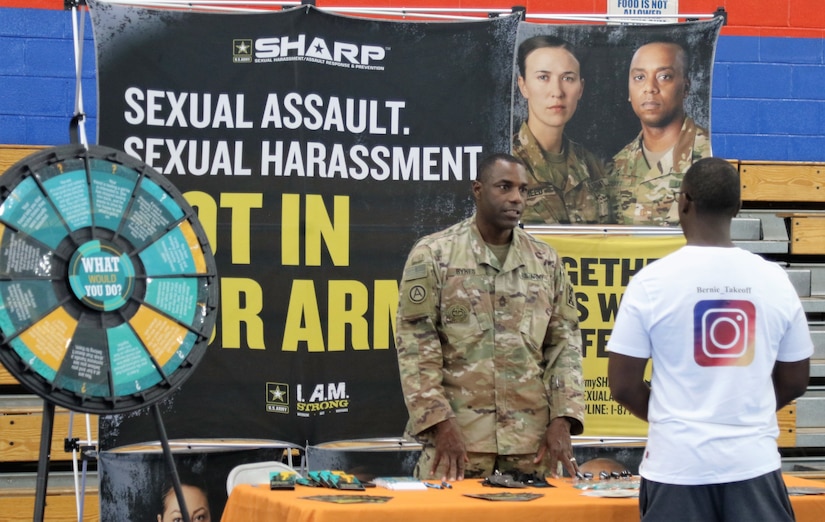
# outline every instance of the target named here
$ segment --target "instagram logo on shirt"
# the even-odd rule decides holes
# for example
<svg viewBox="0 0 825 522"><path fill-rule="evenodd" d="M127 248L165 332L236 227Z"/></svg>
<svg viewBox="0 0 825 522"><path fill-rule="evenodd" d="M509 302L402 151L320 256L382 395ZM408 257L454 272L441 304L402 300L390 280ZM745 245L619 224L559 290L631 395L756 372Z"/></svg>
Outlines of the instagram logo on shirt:
<svg viewBox="0 0 825 522"><path fill-rule="evenodd" d="M752 362L754 355L756 309L751 301L740 300L707 300L698 302L694 309L694 360L701 366L746 366Z"/></svg>

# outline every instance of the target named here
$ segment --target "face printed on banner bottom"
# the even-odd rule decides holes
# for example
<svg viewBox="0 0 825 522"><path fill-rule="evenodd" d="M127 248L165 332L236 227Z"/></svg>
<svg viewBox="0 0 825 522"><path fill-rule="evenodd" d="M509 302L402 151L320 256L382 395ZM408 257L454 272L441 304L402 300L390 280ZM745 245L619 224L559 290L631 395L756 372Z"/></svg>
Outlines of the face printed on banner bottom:
<svg viewBox="0 0 825 522"><path fill-rule="evenodd" d="M190 517L191 522L211 522L211 515L208 500L204 491L198 487L184 484L182 484L181 488L186 506L190 513ZM156 517L158 522L180 522L184 520L180 509L178 500L174 489L170 489L164 498L164 512Z"/></svg>

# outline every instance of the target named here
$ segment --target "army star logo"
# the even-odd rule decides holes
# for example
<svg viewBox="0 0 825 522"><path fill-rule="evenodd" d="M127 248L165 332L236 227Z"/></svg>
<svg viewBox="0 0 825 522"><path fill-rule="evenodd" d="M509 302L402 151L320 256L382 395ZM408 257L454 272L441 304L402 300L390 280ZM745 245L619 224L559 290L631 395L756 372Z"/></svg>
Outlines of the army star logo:
<svg viewBox="0 0 825 522"><path fill-rule="evenodd" d="M416 304L420 304L426 299L427 293L425 288L421 285L414 285L410 290L408 295L411 302Z"/></svg>
<svg viewBox="0 0 825 522"><path fill-rule="evenodd" d="M233 41L233 55L237 56L242 55L249 56L251 55L252 41L251 39L237 39Z"/></svg>
<svg viewBox="0 0 825 522"><path fill-rule="evenodd" d="M283 402L284 398L284 391L279 387L281 386L276 386L274 389L270 390L270 392L272 396L271 401L276 402Z"/></svg>
<svg viewBox="0 0 825 522"><path fill-rule="evenodd" d="M266 382L266 404L286 404L289 400L289 385L285 383L273 382Z"/></svg>

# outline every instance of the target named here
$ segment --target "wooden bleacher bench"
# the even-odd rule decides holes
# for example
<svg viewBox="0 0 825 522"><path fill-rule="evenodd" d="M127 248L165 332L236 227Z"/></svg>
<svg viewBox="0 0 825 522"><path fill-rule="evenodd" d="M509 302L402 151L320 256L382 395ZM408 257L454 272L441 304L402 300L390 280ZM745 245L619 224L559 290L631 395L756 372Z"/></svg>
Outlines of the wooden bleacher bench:
<svg viewBox="0 0 825 522"><path fill-rule="evenodd" d="M10 374L7 369L0 364L0 385L16 385L20 383Z"/></svg>
<svg viewBox="0 0 825 522"><path fill-rule="evenodd" d="M0 174L4 173L7 169L22 159L47 147L43 146L21 145L0 145Z"/></svg>
<svg viewBox="0 0 825 522"><path fill-rule="evenodd" d="M778 447L790 448L796 446L796 414L797 412L795 400L777 412L777 418L779 429L779 435L777 441Z"/></svg>
<svg viewBox="0 0 825 522"><path fill-rule="evenodd" d="M43 416L43 401L35 396L23 395L0 395L0 462L35 462L39 460L40 438ZM65 439L69 437L70 412L63 408L55 408L51 450L51 461L71 461L71 453L65 451ZM76 438L82 441L87 439L85 414L75 413L72 420L72 431L71 438ZM92 415L89 420L93 442L98 440L98 416Z"/></svg>
<svg viewBox="0 0 825 522"><path fill-rule="evenodd" d="M785 218L788 224L790 240L790 253L802 255L820 255L825 254L825 212L781 212L776 215Z"/></svg>
<svg viewBox="0 0 825 522"><path fill-rule="evenodd" d="M742 200L750 202L787 202L791 203L810 202L825 202L825 164L819 163L797 162L785 162L779 164L775 162L751 162L741 161L739 166L742 194Z"/></svg>
<svg viewBox="0 0 825 522"><path fill-rule="evenodd" d="M22 464L38 462L40 457L40 444L43 415L43 401L34 395L13 395L1 394L0 399L0 463L9 464L17 463ZM36 493L36 473L2 473L0 477L0 520L7 522L32 520ZM50 471L48 482L45 512L45 519L49 521L77 521L77 504L73 482L61 476L67 474ZM66 439L70 437L69 429L70 411L56 407L54 420L50 453L50 463L71 462L72 454L66 451ZM99 520L99 501L96 474L94 480L88 480L84 497L84 521ZM85 414L74 413L72 421L71 438L77 438L82 445L87 438ZM98 438L98 416L90 416L89 423L93 442Z"/></svg>
<svg viewBox="0 0 825 522"><path fill-rule="evenodd" d="M742 199L743 203L777 203L784 204L791 209L776 211L776 216L784 220L789 236L789 252L793 255L825 255L825 205L822 211L810 209L820 203L825 203L825 164L805 162L755 162L740 161L739 166Z"/></svg>
<svg viewBox="0 0 825 522"><path fill-rule="evenodd" d="M0 515L4 522L18 522L31 521L33 517L35 504L35 490L30 488L0 488ZM74 489L69 487L54 487L50 485L47 489L46 503L44 513L44 519L49 522L77 522L78 518L77 502ZM100 521L99 499L97 486L85 489L83 513L83 522Z"/></svg>

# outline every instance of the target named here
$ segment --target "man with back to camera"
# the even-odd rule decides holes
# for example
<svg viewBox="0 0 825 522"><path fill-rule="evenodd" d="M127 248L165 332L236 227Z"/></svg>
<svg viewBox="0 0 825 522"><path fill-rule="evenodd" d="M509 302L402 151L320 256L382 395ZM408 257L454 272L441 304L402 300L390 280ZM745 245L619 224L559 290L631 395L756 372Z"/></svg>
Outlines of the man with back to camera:
<svg viewBox="0 0 825 522"><path fill-rule="evenodd" d="M629 100L642 128L639 135L613 157L612 179L618 224L637 225L676 225L678 221L677 204L672 195L678 188L685 171L696 161L711 154L711 149L708 131L698 125L685 113L684 102L690 87L687 50L680 43L661 40L648 43L638 48L634 54L629 69L628 82Z"/></svg>
<svg viewBox="0 0 825 522"><path fill-rule="evenodd" d="M728 161L708 157L692 165L685 175L677 198L680 221L687 245L642 269L631 280L623 297L609 342L608 380L613 397L638 417L649 422L648 440L641 466L640 510L643 521L697 520L710 521L794 520L794 516L781 473L781 461L776 441L779 432L775 412L806 391L813 347L804 310L783 268L732 244L729 225L741 206L739 173ZM653 362L652 382L649 387L643 379L648 358Z"/></svg>
<svg viewBox="0 0 825 522"><path fill-rule="evenodd" d="M559 461L572 476L577 472L570 435L583 432L584 409L581 358L581 341L574 291L559 256L549 245L530 236L518 227L525 200L528 174L522 161L508 154L494 154L481 162L471 188L477 211L470 218L419 240L408 256L400 287L396 340L402 388L410 417L405 433L424 445L415 473L420 479L435 476L444 480L491 476L494 470L555 475Z"/></svg>

